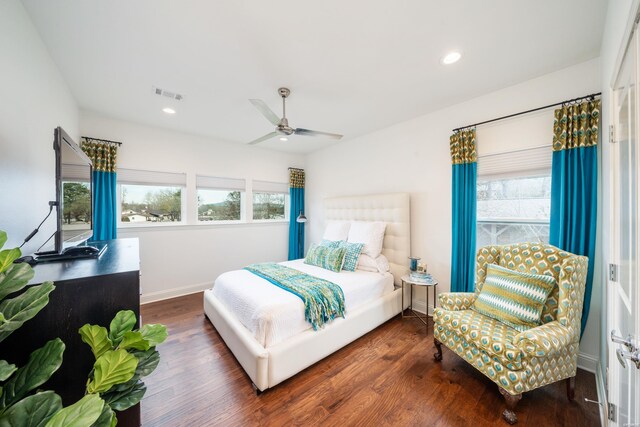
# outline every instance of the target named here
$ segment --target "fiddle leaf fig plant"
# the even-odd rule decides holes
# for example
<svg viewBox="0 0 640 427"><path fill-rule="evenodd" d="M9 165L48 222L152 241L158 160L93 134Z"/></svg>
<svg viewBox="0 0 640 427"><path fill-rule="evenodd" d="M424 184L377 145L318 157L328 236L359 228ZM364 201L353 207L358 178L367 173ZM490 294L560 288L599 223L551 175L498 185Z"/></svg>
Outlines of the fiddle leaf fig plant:
<svg viewBox="0 0 640 427"><path fill-rule="evenodd" d="M136 323L135 314L131 311L121 311L114 317L109 330L101 326L84 325L79 332L83 341L88 344L96 360L88 379L85 397L73 404L64 408L61 399L54 391L46 391L38 389L61 367L65 345L59 338L51 340L42 347L32 352L24 366L20 367L0 358L0 427L115 427L117 423L116 411L123 411L138 403L147 389L140 379L154 371L159 362L159 354L154 347L167 339L167 330L163 325L146 325L138 331L132 330ZM25 288L34 275L33 267L25 263L13 264L22 255L19 248L0 251L0 342L5 339L33 317L49 303L49 294L56 288L51 281ZM0 250L7 242L7 234L0 230Z"/></svg>
<svg viewBox="0 0 640 427"><path fill-rule="evenodd" d="M136 323L136 317L134 312L129 310L123 310L118 312L110 324L109 330L101 326L87 324L80 328L79 332L83 341L88 344L96 360L93 370L89 375L87 386L87 393L98 393L112 411L123 411L137 404L143 397L147 389L142 379L154 371L159 364L160 356L155 347L165 341L168 335L166 327L160 324L151 324L142 326L138 331L133 329Z"/></svg>
<svg viewBox="0 0 640 427"><path fill-rule="evenodd" d="M47 342L44 346L32 352L24 366L19 367L5 360L0 360L0 426L38 427L56 425L91 427L97 419L85 416L76 419L75 424L54 424L55 419L60 419L65 412L61 399L54 391L44 391L38 390L62 365L65 344L57 338ZM56 288L51 281L25 288L34 275L32 267L26 263L18 264L12 263L22 255L19 247L0 251L0 341L4 340L41 311L49 303L49 294ZM97 394L92 400L83 403L83 407L90 414L89 409L97 410L99 414L105 404ZM7 234L0 230L0 249L4 246L7 240ZM111 424L103 424L98 427L107 427Z"/></svg>

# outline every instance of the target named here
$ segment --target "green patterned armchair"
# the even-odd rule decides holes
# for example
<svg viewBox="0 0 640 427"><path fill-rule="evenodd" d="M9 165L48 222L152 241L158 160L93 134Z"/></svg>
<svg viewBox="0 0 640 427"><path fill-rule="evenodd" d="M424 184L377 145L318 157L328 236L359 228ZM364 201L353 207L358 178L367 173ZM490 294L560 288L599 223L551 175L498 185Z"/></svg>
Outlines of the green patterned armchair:
<svg viewBox="0 0 640 427"><path fill-rule="evenodd" d="M587 257L570 254L550 245L535 243L522 243L512 245L483 247L478 252L476 262L476 284L474 293L444 293L439 295L440 306L434 310L434 340L437 352L434 356L437 361L442 360L441 343L456 353L498 385L500 392L505 398L507 406L502 417L511 424L517 423L517 418L514 410L523 393L562 380L567 379L567 397L573 401L584 292L588 261ZM556 284L548 298L542 312L541 325L521 332L498 321L470 309L483 286L488 264L495 264L513 270L529 273L551 275L556 279Z"/></svg>

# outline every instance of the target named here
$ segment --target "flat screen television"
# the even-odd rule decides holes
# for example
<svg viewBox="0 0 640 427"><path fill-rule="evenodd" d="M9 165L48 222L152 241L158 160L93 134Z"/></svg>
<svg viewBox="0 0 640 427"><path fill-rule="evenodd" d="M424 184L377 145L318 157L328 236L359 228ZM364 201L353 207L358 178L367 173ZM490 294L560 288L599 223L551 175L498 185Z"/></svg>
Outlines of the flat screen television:
<svg viewBox="0 0 640 427"><path fill-rule="evenodd" d="M55 131L54 146L56 161L56 183L57 229L55 233L55 252L61 254L66 249L84 242L93 236L92 200L92 163L89 158L61 127L57 127Z"/></svg>

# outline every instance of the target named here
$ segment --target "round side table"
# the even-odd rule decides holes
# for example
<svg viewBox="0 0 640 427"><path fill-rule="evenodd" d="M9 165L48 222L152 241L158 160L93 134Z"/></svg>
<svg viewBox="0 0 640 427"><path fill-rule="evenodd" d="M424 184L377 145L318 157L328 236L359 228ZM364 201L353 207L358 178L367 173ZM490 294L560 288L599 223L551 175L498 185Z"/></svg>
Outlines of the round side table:
<svg viewBox="0 0 640 427"><path fill-rule="evenodd" d="M417 318L425 324L426 333L428 334L428 319L429 297L429 286L433 289L434 307L436 307L437 295L437 289L438 281L434 278L431 283L420 282L412 280L409 275L401 276L402 286L402 318ZM426 304L426 312L424 316L418 314L413 308L413 286L423 287L425 288ZM411 314L405 314L404 302L405 298L404 294L405 290L405 284L409 285L410 292L409 305L407 309L411 311Z"/></svg>

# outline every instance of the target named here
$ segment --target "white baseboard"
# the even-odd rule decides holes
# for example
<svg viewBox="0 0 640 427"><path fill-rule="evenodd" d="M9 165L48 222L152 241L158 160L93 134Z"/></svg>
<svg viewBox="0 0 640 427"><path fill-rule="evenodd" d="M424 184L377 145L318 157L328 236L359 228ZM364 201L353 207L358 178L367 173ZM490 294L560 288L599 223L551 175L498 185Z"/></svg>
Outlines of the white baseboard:
<svg viewBox="0 0 640 427"><path fill-rule="evenodd" d="M577 363L578 367L591 373L596 374L596 372L599 360L595 357L591 355L584 353L578 353L578 359Z"/></svg>
<svg viewBox="0 0 640 427"><path fill-rule="evenodd" d="M425 309L426 303L426 301L416 300L414 300L413 305L413 310L419 313L423 314L427 311ZM430 303L429 312L428 316L432 316L433 314L433 307Z"/></svg>
<svg viewBox="0 0 640 427"><path fill-rule="evenodd" d="M209 289L213 286L213 282L205 282L197 284L184 287L176 288L160 291L148 293L143 293L141 296L141 304L145 304L150 303L195 293L203 291Z"/></svg>

